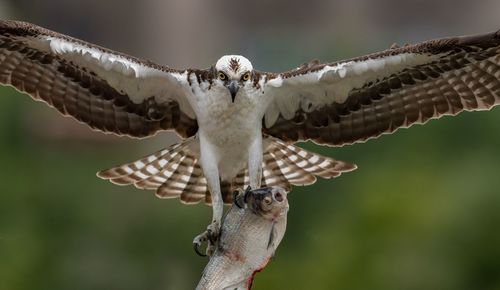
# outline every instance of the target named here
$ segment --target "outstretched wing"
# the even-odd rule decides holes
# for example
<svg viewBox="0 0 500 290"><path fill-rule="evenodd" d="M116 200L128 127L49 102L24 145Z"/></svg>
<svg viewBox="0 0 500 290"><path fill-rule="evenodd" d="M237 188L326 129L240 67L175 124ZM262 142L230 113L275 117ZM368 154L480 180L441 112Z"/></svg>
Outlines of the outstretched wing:
<svg viewBox="0 0 500 290"><path fill-rule="evenodd" d="M415 124L422 124L445 115L455 115L463 111L487 110L500 103L500 31L489 34L433 40L414 45L393 48L377 53L337 63L325 64L311 62L291 71L279 74L267 74L266 93L273 98L264 118L264 132L275 137L288 141L312 140L316 143L337 146L359 142L385 134L392 133L397 129Z"/></svg>
<svg viewBox="0 0 500 290"><path fill-rule="evenodd" d="M174 129L180 136L187 137L196 133L198 127L193 111L185 97L189 84L188 79L191 73L202 74L204 71L178 71L116 52L27 23L21 22L0 20L0 84L10 85L38 100L43 101L63 114L71 116L95 129L120 135L128 135L134 137L144 137L152 135L161 130Z"/></svg>

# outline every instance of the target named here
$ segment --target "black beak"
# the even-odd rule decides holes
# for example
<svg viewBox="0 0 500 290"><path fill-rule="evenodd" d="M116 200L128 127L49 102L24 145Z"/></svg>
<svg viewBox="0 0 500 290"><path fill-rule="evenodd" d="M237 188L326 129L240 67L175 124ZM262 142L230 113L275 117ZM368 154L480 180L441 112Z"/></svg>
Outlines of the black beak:
<svg viewBox="0 0 500 290"><path fill-rule="evenodd" d="M239 85L238 85L237 81L231 81L228 87L229 90L231 95L232 100L233 104L237 93L239 89Z"/></svg>

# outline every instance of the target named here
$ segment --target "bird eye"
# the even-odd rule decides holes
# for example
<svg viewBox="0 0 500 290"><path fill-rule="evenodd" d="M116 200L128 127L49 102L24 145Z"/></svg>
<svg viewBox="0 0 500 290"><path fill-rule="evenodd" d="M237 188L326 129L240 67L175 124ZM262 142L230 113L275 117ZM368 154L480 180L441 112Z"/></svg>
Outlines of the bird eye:
<svg viewBox="0 0 500 290"><path fill-rule="evenodd" d="M225 74L223 72L219 72L218 74L218 78L221 80L225 80L227 78Z"/></svg>
<svg viewBox="0 0 500 290"><path fill-rule="evenodd" d="M246 73L242 76L242 80L244 81L248 81L250 79L250 75L248 72Z"/></svg>

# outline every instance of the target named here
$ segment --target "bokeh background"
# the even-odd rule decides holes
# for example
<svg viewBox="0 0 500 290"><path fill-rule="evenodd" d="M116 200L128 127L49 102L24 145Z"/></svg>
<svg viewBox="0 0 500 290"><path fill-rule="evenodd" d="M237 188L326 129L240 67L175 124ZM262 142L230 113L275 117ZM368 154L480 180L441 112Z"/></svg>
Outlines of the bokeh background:
<svg viewBox="0 0 500 290"><path fill-rule="evenodd" d="M255 281L254 289L375 289L500 290L500 108L489 112L463 114L453 118L446 118L365 143L342 148L326 149L310 144L302 144L308 149L357 164L359 169L332 181L321 180L313 186L295 189L291 194L288 231L275 257ZM175 200L159 200L151 192L116 186L95 177L96 171L136 159L174 143L177 137L169 133L138 141L98 133L11 89L1 87L0 92L0 290L61 289L193 289L207 260L195 256L191 247L192 238L205 228L212 212L206 205L186 206ZM229 0L204 1L58 0L0 0L0 17L27 21L104 46L174 67L208 67L224 54L235 53L246 55L258 69L269 71L287 70L315 57L330 62L388 48L392 43L411 43L437 37L485 32L499 29L500 2L496 0L473 1L441 0L403 1L399 0L279 1L255 0L242 4Z"/></svg>

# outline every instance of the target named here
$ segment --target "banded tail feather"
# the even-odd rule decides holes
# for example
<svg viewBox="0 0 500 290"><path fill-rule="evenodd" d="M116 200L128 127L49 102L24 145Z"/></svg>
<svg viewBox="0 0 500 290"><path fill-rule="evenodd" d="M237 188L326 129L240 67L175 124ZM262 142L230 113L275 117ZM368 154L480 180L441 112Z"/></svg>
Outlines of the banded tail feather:
<svg viewBox="0 0 500 290"><path fill-rule="evenodd" d="M156 190L156 195L160 198L180 198L182 202L188 204L197 203L206 198L209 194L207 183L199 163L198 154L192 147L194 138L190 138L185 141L155 153L139 160L116 167L98 172L97 176L118 185L133 185L140 189Z"/></svg>
<svg viewBox="0 0 500 290"><path fill-rule="evenodd" d="M140 189L156 190L156 195L161 198L180 198L181 202L188 204L194 204L202 201L211 205L211 198L206 180L199 162L199 153L190 146L194 139L191 138L183 142L172 146L136 161L113 168L97 172L98 177L108 180L117 185L133 185ZM316 154L296 146L287 144L279 139L268 139L270 141L263 156L263 170L261 186L266 187L281 187L290 192L292 185L299 186L314 184L317 176L324 178L334 178L345 172L357 169L355 165ZM232 181L221 180L221 193L225 204L231 204L233 199L233 192L238 189L244 189L249 186L249 177L247 169L243 169Z"/></svg>
<svg viewBox="0 0 500 290"><path fill-rule="evenodd" d="M315 183L317 176L327 179L337 177L342 173L352 171L356 169L356 165L337 160L314 153L293 145L288 144L278 139L268 139L272 140L263 155L263 167L261 187L281 187L290 192L292 185L299 186L309 185ZM249 184L249 180L248 171L245 169L238 174L234 181L235 188L246 188Z"/></svg>

